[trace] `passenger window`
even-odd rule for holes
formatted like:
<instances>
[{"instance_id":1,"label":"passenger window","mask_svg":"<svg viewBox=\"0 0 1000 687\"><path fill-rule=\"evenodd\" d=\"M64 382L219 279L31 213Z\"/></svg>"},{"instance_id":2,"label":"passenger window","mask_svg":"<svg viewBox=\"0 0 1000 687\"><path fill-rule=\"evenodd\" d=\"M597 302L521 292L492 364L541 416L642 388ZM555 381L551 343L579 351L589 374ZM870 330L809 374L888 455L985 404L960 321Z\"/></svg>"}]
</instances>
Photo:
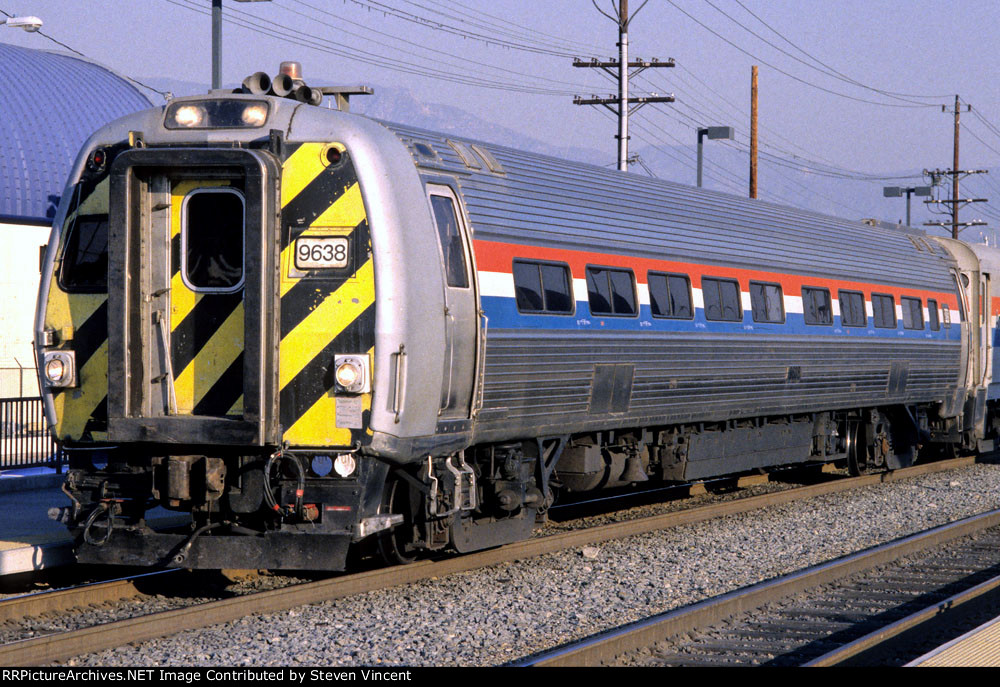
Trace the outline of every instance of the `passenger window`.
<instances>
[{"instance_id":1,"label":"passenger window","mask_svg":"<svg viewBox=\"0 0 1000 687\"><path fill-rule=\"evenodd\" d=\"M591 313L597 315L610 315L633 316L637 313L635 294L634 276L631 270L587 267L586 274L588 289L588 295Z\"/></svg>"},{"instance_id":2,"label":"passenger window","mask_svg":"<svg viewBox=\"0 0 1000 687\"><path fill-rule=\"evenodd\" d=\"M897 325L894 297L890 295L876 294L872 294L873 316L875 327L896 329Z\"/></svg>"},{"instance_id":3,"label":"passenger window","mask_svg":"<svg viewBox=\"0 0 1000 687\"><path fill-rule=\"evenodd\" d=\"M706 320L725 321L742 321L743 317L739 286L737 281L706 277L702 277L702 286L705 314Z\"/></svg>"},{"instance_id":4,"label":"passenger window","mask_svg":"<svg viewBox=\"0 0 1000 687\"><path fill-rule=\"evenodd\" d=\"M452 198L442 195L432 194L430 197L444 260L447 284L450 287L467 288L469 284L464 249L456 212Z\"/></svg>"},{"instance_id":5,"label":"passenger window","mask_svg":"<svg viewBox=\"0 0 1000 687\"><path fill-rule=\"evenodd\" d=\"M921 300L918 298L907 297L903 296L901 300L903 324L904 328L909 329L924 329Z\"/></svg>"},{"instance_id":6,"label":"passenger window","mask_svg":"<svg viewBox=\"0 0 1000 687\"><path fill-rule=\"evenodd\" d=\"M750 281L751 309L754 322L775 323L780 323L784 322L783 300L781 286L777 284L772 284Z\"/></svg>"},{"instance_id":7,"label":"passenger window","mask_svg":"<svg viewBox=\"0 0 1000 687\"><path fill-rule=\"evenodd\" d=\"M840 290L839 295L841 326L852 327L863 327L867 325L867 316L865 308L865 301L863 293L859 292Z\"/></svg>"},{"instance_id":8,"label":"passenger window","mask_svg":"<svg viewBox=\"0 0 1000 687\"><path fill-rule=\"evenodd\" d=\"M519 260L513 262L513 271L516 300L519 312L538 313L544 312L567 314L574 312L574 305L570 283L569 269L567 265L553 264Z\"/></svg>"},{"instance_id":9,"label":"passenger window","mask_svg":"<svg viewBox=\"0 0 1000 687\"><path fill-rule=\"evenodd\" d=\"M828 288L802 287L803 314L805 323L811 325L830 325L833 321L832 316L831 297Z\"/></svg>"},{"instance_id":10,"label":"passenger window","mask_svg":"<svg viewBox=\"0 0 1000 687\"><path fill-rule=\"evenodd\" d=\"M681 319L691 319L693 315L691 296L690 281L688 275L654 273L650 271L647 275L651 312L654 317L659 317Z\"/></svg>"},{"instance_id":11,"label":"passenger window","mask_svg":"<svg viewBox=\"0 0 1000 687\"><path fill-rule=\"evenodd\" d=\"M927 303L928 315L928 320L931 331L940 331L940 324L937 301L933 299L928 299Z\"/></svg>"},{"instance_id":12,"label":"passenger window","mask_svg":"<svg viewBox=\"0 0 1000 687\"><path fill-rule=\"evenodd\" d=\"M198 292L232 292L242 287L244 275L244 202L242 194L234 189L222 188L195 189L185 197L182 210L182 276L189 287Z\"/></svg>"}]
</instances>

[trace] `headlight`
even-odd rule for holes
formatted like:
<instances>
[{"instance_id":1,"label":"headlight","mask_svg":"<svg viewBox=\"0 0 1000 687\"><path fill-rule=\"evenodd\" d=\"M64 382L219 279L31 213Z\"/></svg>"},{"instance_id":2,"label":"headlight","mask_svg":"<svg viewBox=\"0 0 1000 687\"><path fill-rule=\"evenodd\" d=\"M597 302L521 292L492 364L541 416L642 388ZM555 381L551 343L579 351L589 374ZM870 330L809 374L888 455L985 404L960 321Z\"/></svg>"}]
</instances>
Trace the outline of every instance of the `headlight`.
<instances>
[{"instance_id":1,"label":"headlight","mask_svg":"<svg viewBox=\"0 0 1000 687\"><path fill-rule=\"evenodd\" d=\"M59 388L71 387L76 386L75 351L50 351L44 353L43 362L43 373L48 386Z\"/></svg>"},{"instance_id":2,"label":"headlight","mask_svg":"<svg viewBox=\"0 0 1000 687\"><path fill-rule=\"evenodd\" d=\"M210 129L233 128L258 128L266 123L269 113L269 104L262 100L229 99L224 98L174 102L168 105L164 119L164 126L168 129Z\"/></svg>"},{"instance_id":3,"label":"headlight","mask_svg":"<svg viewBox=\"0 0 1000 687\"><path fill-rule=\"evenodd\" d=\"M177 108L174 113L174 121L178 126L191 128L200 126L205 118L205 110L201 107L193 105L186 105Z\"/></svg>"},{"instance_id":4,"label":"headlight","mask_svg":"<svg viewBox=\"0 0 1000 687\"><path fill-rule=\"evenodd\" d=\"M259 104L254 104L246 107L241 114L241 119L243 123L250 127L258 127L263 125L267 119L268 111L266 106Z\"/></svg>"},{"instance_id":5,"label":"headlight","mask_svg":"<svg viewBox=\"0 0 1000 687\"><path fill-rule=\"evenodd\" d=\"M334 363L334 374L337 391L352 393L366 393L370 391L370 376L368 372L368 356L358 355L336 355Z\"/></svg>"}]
</instances>

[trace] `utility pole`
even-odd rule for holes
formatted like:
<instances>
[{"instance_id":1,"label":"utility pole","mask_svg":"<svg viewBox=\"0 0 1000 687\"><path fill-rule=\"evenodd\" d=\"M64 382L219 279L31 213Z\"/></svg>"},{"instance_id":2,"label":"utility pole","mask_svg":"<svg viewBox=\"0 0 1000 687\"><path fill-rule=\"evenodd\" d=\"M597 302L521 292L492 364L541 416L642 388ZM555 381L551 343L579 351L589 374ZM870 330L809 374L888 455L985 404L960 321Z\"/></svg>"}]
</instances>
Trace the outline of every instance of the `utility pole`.
<instances>
[{"instance_id":1,"label":"utility pole","mask_svg":"<svg viewBox=\"0 0 1000 687\"><path fill-rule=\"evenodd\" d=\"M924 174L930 176L934 182L944 176L952 176L952 197L948 199L938 199L923 201L928 204L938 204L951 205L951 222L924 222L925 226L951 226L952 238L958 239L960 230L969 226L977 226L986 225L985 221L977 220L963 223L959 221L959 208L964 205L977 202L987 202L986 198L972 198L962 199L959 195L959 179L972 174L988 173L988 170L959 170L959 138L961 105L959 96L955 95L954 111L953 168L949 170L924 170ZM942 104L942 112L948 112L947 106ZM971 105L966 104L966 111L971 111Z\"/></svg>"},{"instance_id":2,"label":"utility pole","mask_svg":"<svg viewBox=\"0 0 1000 687\"><path fill-rule=\"evenodd\" d=\"M222 30L223 26L222 5L222 0L211 0L212 10L212 90L219 89L222 87ZM234 0L237 2L245 3L254 2L268 2L271 0Z\"/></svg>"},{"instance_id":3,"label":"utility pole","mask_svg":"<svg viewBox=\"0 0 1000 687\"><path fill-rule=\"evenodd\" d=\"M629 61L628 52L628 32L630 20L644 7L648 0L642 4L632 17L629 16L628 0L620 0L614 16L602 10L596 5L596 0L591 0L600 13L617 23L619 30L619 60L599 61L595 58L588 61L574 59L573 67L601 68L618 82L618 96L600 97L596 96L586 99L576 96L573 102L578 105L603 105L618 116L618 169L626 172L629 161L628 148L628 117L646 104L660 102L674 102L674 95L666 96L653 95L638 97L629 97L629 79L648 68L675 67L674 59L669 59L662 62L655 58L649 61L639 60ZM636 70L630 73L630 69Z\"/></svg>"},{"instance_id":4,"label":"utility pole","mask_svg":"<svg viewBox=\"0 0 1000 687\"><path fill-rule=\"evenodd\" d=\"M212 90L220 89L222 80L222 57L221 53L222 49L222 0L212 0Z\"/></svg>"},{"instance_id":5,"label":"utility pole","mask_svg":"<svg viewBox=\"0 0 1000 687\"><path fill-rule=\"evenodd\" d=\"M750 134L750 167L749 190L749 196L752 200L757 198L757 173L758 151L758 65L752 65L751 80L751 111Z\"/></svg>"}]
</instances>

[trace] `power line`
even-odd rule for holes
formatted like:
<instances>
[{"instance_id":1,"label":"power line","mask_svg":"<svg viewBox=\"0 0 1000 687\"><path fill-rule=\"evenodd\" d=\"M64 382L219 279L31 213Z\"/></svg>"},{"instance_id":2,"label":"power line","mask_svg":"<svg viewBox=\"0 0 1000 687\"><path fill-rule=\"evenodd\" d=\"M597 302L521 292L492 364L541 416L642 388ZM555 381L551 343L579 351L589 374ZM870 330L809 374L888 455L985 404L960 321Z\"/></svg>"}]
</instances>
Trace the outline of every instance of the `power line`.
<instances>
[{"instance_id":1,"label":"power line","mask_svg":"<svg viewBox=\"0 0 1000 687\"><path fill-rule=\"evenodd\" d=\"M271 21L262 25L241 17L242 15L258 21L263 21L255 15L233 9L229 16L229 23L269 37L318 51L400 72L489 89L532 94L565 96L574 93L570 91L467 76L463 76L461 72L447 71L426 67L376 54L346 45L341 41L329 41ZM192 0L163 0L169 3L200 14L209 14L209 10Z\"/></svg>"},{"instance_id":2,"label":"power line","mask_svg":"<svg viewBox=\"0 0 1000 687\"><path fill-rule=\"evenodd\" d=\"M764 142L763 147L792 158L796 169L810 173L837 178L851 179L876 182L920 178L920 174L902 175L878 175L840 167L832 163L813 160L776 145ZM689 104L682 97L676 103L675 111L683 115L683 109L687 108L694 112L698 117L686 117L696 127L706 125L712 118L697 108ZM741 138L748 140L748 136L741 126L734 127ZM787 141L796 148L802 148L782 136L775 134L777 138ZM646 79L652 87L657 87L650 80ZM770 127L765 127L765 131L771 133ZM773 157L779 158L782 156L772 153ZM697 89L692 89L692 93L697 93Z\"/></svg>"},{"instance_id":3,"label":"power line","mask_svg":"<svg viewBox=\"0 0 1000 687\"><path fill-rule=\"evenodd\" d=\"M454 59L459 62L459 68L465 68L468 64L472 64L509 74L519 75L559 85L567 86L576 89L583 88L580 84L533 75L487 63L481 62L462 56L455 55L393 34L375 29L325 10L302 0L292 0L297 4L302 5L314 11L331 17L339 21L359 28L379 36L397 41L409 46L414 47ZM310 20L335 29L341 29L338 25L308 15L293 8L286 7L275 1L275 5ZM440 63L449 66L455 66L444 62Z\"/></svg>"},{"instance_id":4,"label":"power line","mask_svg":"<svg viewBox=\"0 0 1000 687\"><path fill-rule=\"evenodd\" d=\"M349 0L354 4L368 7L403 20L436 30L456 35L485 43L527 52L563 57L573 57L573 52L555 50L543 46L514 41L497 36L493 36L463 29L447 23L429 19L420 15L405 11L375 0Z\"/></svg>"},{"instance_id":5,"label":"power line","mask_svg":"<svg viewBox=\"0 0 1000 687\"><path fill-rule=\"evenodd\" d=\"M863 214L858 209L845 204L834 198L821 193L793 178L772 168L771 171L775 173L788 184L796 186L804 192L822 199L852 213ZM744 181L740 175L733 172L716 161L707 160L708 165L716 168L734 180L738 188L742 188ZM781 160L770 155L763 155L763 162L780 167L786 167L794 171L803 172L799 168L785 164ZM687 144L666 133L664 129L650 122L648 115L642 118L647 124L655 127L669 137L676 143L686 148ZM665 111L657 110L658 114L677 120L674 114L684 117L688 117L684 113L674 110ZM787 198L770 190L767 195L777 198L790 205L797 205L796 201ZM748 150L732 144L728 141L721 141L727 146L741 153L748 154ZM684 164L690 168L694 169L693 165L689 163ZM662 152L666 151L661 148L657 147ZM719 181L718 177L712 177Z\"/></svg>"},{"instance_id":6,"label":"power line","mask_svg":"<svg viewBox=\"0 0 1000 687\"><path fill-rule=\"evenodd\" d=\"M80 51L60 41L43 31L38 30L33 32L78 55L98 64L97 60L94 60ZM169 93L155 88L146 84L123 72L118 72L126 79L148 90L156 93L162 96L166 100ZM14 16L3 10L0 10L1 13L9 18Z\"/></svg>"},{"instance_id":7,"label":"power line","mask_svg":"<svg viewBox=\"0 0 1000 687\"><path fill-rule=\"evenodd\" d=\"M962 123L960 127L969 133L981 143L990 150L999 155L1000 155L1000 151L999 151L991 146L964 123Z\"/></svg>"},{"instance_id":8,"label":"power line","mask_svg":"<svg viewBox=\"0 0 1000 687\"><path fill-rule=\"evenodd\" d=\"M707 31L737 50L778 72L805 85L830 94L858 102L886 107L905 108L937 107L932 104L908 104L879 102L856 97L818 85L788 72L757 56L726 38L679 6L672 0L666 0L669 4Z\"/></svg>"},{"instance_id":9,"label":"power line","mask_svg":"<svg viewBox=\"0 0 1000 687\"><path fill-rule=\"evenodd\" d=\"M594 52L596 47L573 41L567 41L564 37L551 34L487 13L480 8L472 8L454 0L446 4L436 0L424 0L432 5L449 8L461 17L455 17L443 11L427 7L412 0L402 0L405 2L442 15L482 28L499 30L503 34L524 38L530 35L537 36L540 43L551 45L560 45L567 50L576 50L586 55ZM503 25L514 27L507 30ZM466 16L471 19L461 19Z\"/></svg>"},{"instance_id":10,"label":"power line","mask_svg":"<svg viewBox=\"0 0 1000 687\"><path fill-rule=\"evenodd\" d=\"M901 99L910 98L920 98L937 99L947 97L951 94L933 95L910 94L895 92L868 86L848 76L815 57L794 43L785 36L762 19L739 0L733 1L760 23L796 50L824 68L828 74L853 85L891 97L896 97ZM776 46L730 17L735 22L757 37L779 50ZM718 11L724 13L716 7Z\"/></svg>"}]
</instances>

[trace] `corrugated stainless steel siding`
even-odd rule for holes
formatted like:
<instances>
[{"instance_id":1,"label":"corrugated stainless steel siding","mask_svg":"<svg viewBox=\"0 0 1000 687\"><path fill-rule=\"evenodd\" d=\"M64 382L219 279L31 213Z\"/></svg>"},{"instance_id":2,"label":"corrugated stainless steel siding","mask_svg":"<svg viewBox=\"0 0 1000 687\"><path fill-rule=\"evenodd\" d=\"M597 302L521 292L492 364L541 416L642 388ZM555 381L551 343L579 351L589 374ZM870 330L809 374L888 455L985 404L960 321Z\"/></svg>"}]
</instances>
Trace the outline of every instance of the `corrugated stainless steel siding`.
<instances>
[{"instance_id":1,"label":"corrugated stainless steel siding","mask_svg":"<svg viewBox=\"0 0 1000 687\"><path fill-rule=\"evenodd\" d=\"M464 200L477 238L630 254L676 260L867 281L938 290L953 290L953 282L948 272L952 260L938 247L935 254L917 250L902 230L878 227L764 202L486 144L482 144L504 165L504 176L468 169L447 143L444 135L388 124L404 142L419 141L430 144L439 158L433 161L414 153L414 160L422 167L447 171L459 177Z\"/></svg>"},{"instance_id":2,"label":"corrugated stainless steel siding","mask_svg":"<svg viewBox=\"0 0 1000 687\"><path fill-rule=\"evenodd\" d=\"M90 134L104 124L130 113L150 108L152 103L133 85L107 68L82 57L21 47L0 42L0 60L5 78L0 79L0 188L0 216L50 223L77 153Z\"/></svg>"},{"instance_id":3,"label":"corrugated stainless steel siding","mask_svg":"<svg viewBox=\"0 0 1000 687\"><path fill-rule=\"evenodd\" d=\"M550 427L558 424L563 432L583 431L597 421L607 424L607 418L590 415L590 403L595 364L635 364L631 402L627 413L613 417L616 425L677 422L804 412L895 403L931 402L944 397L958 376L958 344L940 342L847 340L836 337L755 336L631 334L598 335L492 330L487 350L482 409L478 418L479 431L492 436L506 432L515 437L523 427ZM890 366L896 361L910 364L904 393L888 395ZM787 381L789 366L800 367L800 381Z\"/></svg>"}]
</instances>

